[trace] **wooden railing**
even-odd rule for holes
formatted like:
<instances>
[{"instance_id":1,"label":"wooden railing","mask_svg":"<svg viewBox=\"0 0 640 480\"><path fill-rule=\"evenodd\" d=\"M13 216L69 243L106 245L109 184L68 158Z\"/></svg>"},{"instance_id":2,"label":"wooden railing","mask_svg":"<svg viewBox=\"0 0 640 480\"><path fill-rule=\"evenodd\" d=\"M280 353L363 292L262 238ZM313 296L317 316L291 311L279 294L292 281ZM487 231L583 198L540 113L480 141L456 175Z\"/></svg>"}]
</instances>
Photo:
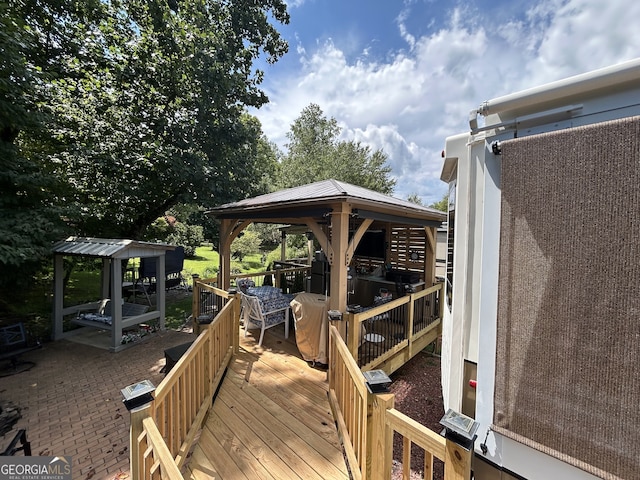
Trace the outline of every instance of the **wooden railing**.
<instances>
[{"instance_id":1,"label":"wooden railing","mask_svg":"<svg viewBox=\"0 0 640 480\"><path fill-rule=\"evenodd\" d=\"M383 369L389 375L407 362L414 356L439 337L441 333L443 283L439 283L419 292L408 295L360 313L347 313L344 317L347 321L348 329L347 338L348 348L362 370ZM376 341L363 341L362 334L364 332L377 335Z\"/></svg>"},{"instance_id":2,"label":"wooden railing","mask_svg":"<svg viewBox=\"0 0 640 480\"><path fill-rule=\"evenodd\" d=\"M184 480L182 475L154 421L149 414L150 404L145 407L131 414L131 446L136 445L136 449L131 451L131 466L132 478L137 479L147 478L151 479Z\"/></svg>"},{"instance_id":3,"label":"wooden railing","mask_svg":"<svg viewBox=\"0 0 640 480\"><path fill-rule=\"evenodd\" d=\"M467 480L470 476L472 451L461 446L443 437L394 409L394 396L390 394L372 394L366 387L364 377L335 326L330 325L329 394L329 399L353 478L357 480L390 480L392 471L393 447L394 432L402 436L402 456L403 479L410 479L410 460L412 445L422 448L425 454L423 479L433 480L433 459L438 458L444 462L444 480Z\"/></svg>"},{"instance_id":4,"label":"wooden railing","mask_svg":"<svg viewBox=\"0 0 640 480\"><path fill-rule=\"evenodd\" d=\"M212 322L204 328L190 347L171 370L155 391L153 401L145 406L131 412L131 446L130 459L132 479L162 478L172 480L182 480L180 470L212 403L214 395L234 354L238 352L239 304L233 295ZM229 296L226 292L216 289L216 295Z\"/></svg>"},{"instance_id":5,"label":"wooden railing","mask_svg":"<svg viewBox=\"0 0 640 480\"><path fill-rule=\"evenodd\" d=\"M261 286L266 284L274 286L281 289L285 293L297 293L305 289L305 279L310 269L309 265L308 266L294 267L280 268L262 272L250 273L234 274L230 276L231 282L234 283L237 279L246 278L253 280L256 286Z\"/></svg>"},{"instance_id":6,"label":"wooden railing","mask_svg":"<svg viewBox=\"0 0 640 480\"><path fill-rule=\"evenodd\" d=\"M348 348L362 370L383 369L389 375L406 363L441 335L442 307L443 284L439 283L421 291L400 298L360 313L345 313L343 317L347 326L347 342ZM226 302L230 295L216 287L216 278L202 280L194 279L193 286L193 314L195 329L202 322L209 322ZM307 267L301 267L249 274L233 275L232 280L240 278L250 278L259 286L267 274L280 273L276 278L286 275L298 274L305 271ZM377 333L383 340L379 342L363 341L362 332Z\"/></svg>"},{"instance_id":7,"label":"wooden railing","mask_svg":"<svg viewBox=\"0 0 640 480\"><path fill-rule=\"evenodd\" d=\"M203 291L218 300L217 314L210 324L202 327L202 331L155 391L152 402L131 412L130 460L132 479L161 478L171 480L183 480L180 472L204 419L212 404L214 394L233 355L238 351L240 306L235 296L205 281L195 279L194 284L194 297L200 298ZM425 479L431 479L433 457L439 458L445 462L445 480L458 480L468 478L471 453L448 441L393 409L393 395L373 395L368 391L359 366L335 326L330 325L329 399L354 479L390 480L393 451L393 432L397 432L404 437L403 468L408 469L411 445L415 444L425 450ZM349 337L353 339L360 324L375 315L388 314L399 308L406 309L409 319L406 326L408 334L403 349L394 349L394 356L384 359L395 358L400 351L405 357L431 336L425 335L440 326L440 317L425 322L416 316L416 311L438 310L435 295L443 290L438 285L424 291L394 301L358 315L346 315L350 322ZM194 316L197 312L202 302L194 300Z\"/></svg>"},{"instance_id":8,"label":"wooden railing","mask_svg":"<svg viewBox=\"0 0 640 480\"><path fill-rule=\"evenodd\" d=\"M328 394L332 411L345 452L354 480L362 479L367 467L367 430L368 404L369 396L364 379L358 366L352 357L335 326L331 325L329 329L330 336L329 347L329 356L330 366L328 371L329 389Z\"/></svg>"}]
</instances>

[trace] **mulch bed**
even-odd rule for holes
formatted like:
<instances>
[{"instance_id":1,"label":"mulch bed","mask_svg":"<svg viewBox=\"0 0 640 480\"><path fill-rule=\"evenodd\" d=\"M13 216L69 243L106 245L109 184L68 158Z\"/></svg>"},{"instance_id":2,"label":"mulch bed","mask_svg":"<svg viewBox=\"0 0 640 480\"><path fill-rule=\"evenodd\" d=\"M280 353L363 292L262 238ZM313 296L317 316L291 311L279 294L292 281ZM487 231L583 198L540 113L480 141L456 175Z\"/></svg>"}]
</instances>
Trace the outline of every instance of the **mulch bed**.
<instances>
[{"instance_id":1,"label":"mulch bed","mask_svg":"<svg viewBox=\"0 0 640 480\"><path fill-rule=\"evenodd\" d=\"M395 394L395 408L401 412L436 432L441 432L442 426L438 423L444 414L444 410L441 385L440 357L421 352L393 374L390 391ZM414 445L411 454L411 479L421 479L424 467L424 450ZM392 480L402 479L402 438L397 434L394 439L394 462ZM444 477L443 470L443 465L440 460L434 459L434 479L440 480Z\"/></svg>"}]
</instances>

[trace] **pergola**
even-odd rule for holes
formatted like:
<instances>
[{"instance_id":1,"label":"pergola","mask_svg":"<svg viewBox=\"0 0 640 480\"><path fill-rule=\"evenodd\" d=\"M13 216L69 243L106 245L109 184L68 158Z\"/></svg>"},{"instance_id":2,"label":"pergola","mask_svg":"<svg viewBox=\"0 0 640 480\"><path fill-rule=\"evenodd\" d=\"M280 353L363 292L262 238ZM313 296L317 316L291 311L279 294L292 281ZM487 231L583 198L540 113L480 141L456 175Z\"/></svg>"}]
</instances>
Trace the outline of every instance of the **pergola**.
<instances>
[{"instance_id":1,"label":"pergola","mask_svg":"<svg viewBox=\"0 0 640 480\"><path fill-rule=\"evenodd\" d=\"M210 210L208 214L220 220L220 253L219 286L227 290L230 286L230 275L231 243L250 223L268 223L306 226L307 231L312 232L323 250L331 267L330 286L330 309L345 312L347 307L347 270L353 259L356 248L368 229L384 226L389 233L391 242L387 262L397 268L409 268L419 270L426 285L431 285L435 282L436 244L437 229L446 219L446 213L336 180L330 179L298 187L283 190L223 205Z\"/></svg>"},{"instance_id":2,"label":"pergola","mask_svg":"<svg viewBox=\"0 0 640 480\"><path fill-rule=\"evenodd\" d=\"M164 330L165 316L165 253L176 248L172 245L123 239L113 239L70 237L55 244L52 250L54 257L54 341L78 333L73 331L64 332L64 315L75 314L82 309L96 308L99 302L64 307L64 275L63 260L65 256L79 256L102 259L102 276L100 299L110 299L113 305L121 305L123 301L122 289L123 277L122 262L126 259L152 257L156 259L157 287L156 310L123 320L122 308L112 308L112 325L97 325L97 327L111 331L111 343L110 350L116 352L124 348L121 344L122 332L124 327L158 319L160 328Z\"/></svg>"}]
</instances>

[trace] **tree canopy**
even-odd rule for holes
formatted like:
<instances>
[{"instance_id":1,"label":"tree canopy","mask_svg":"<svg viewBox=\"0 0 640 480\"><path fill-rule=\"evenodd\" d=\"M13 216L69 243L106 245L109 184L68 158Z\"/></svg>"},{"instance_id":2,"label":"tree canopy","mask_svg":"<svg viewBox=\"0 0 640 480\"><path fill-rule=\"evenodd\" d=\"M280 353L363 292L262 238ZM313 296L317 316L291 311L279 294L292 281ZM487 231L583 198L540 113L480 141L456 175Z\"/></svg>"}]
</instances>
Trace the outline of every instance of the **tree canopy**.
<instances>
[{"instance_id":1,"label":"tree canopy","mask_svg":"<svg viewBox=\"0 0 640 480\"><path fill-rule=\"evenodd\" d=\"M288 134L288 152L282 160L280 181L282 187L286 188L332 178L387 194L392 194L397 180L390 177L391 168L387 163L387 155L381 150L372 151L370 147L354 141L339 140L341 130L335 118L326 118L318 105L312 103L303 110L298 118L294 121Z\"/></svg>"},{"instance_id":2,"label":"tree canopy","mask_svg":"<svg viewBox=\"0 0 640 480\"><path fill-rule=\"evenodd\" d=\"M147 226L177 203L195 203L207 207L245 197L266 188L264 182L253 182L276 163L257 119L246 114L246 106L259 107L269 100L259 87L264 74L253 64L259 59L275 63L289 48L272 23L289 23L284 0L249 2L202 0L184 2L157 0L12 0L1 3L0 59L0 161L3 167L0 176L0 270L38 257L62 234L62 226L72 227L75 234L137 238Z\"/></svg>"}]
</instances>

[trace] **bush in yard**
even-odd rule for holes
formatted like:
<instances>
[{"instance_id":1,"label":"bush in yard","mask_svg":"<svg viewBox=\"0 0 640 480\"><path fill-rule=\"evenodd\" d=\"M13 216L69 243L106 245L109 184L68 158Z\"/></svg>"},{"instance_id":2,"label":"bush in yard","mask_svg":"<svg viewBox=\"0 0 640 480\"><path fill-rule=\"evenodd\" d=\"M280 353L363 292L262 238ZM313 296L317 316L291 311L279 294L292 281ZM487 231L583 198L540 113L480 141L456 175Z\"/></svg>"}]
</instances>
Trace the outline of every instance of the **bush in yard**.
<instances>
[{"instance_id":1,"label":"bush in yard","mask_svg":"<svg viewBox=\"0 0 640 480\"><path fill-rule=\"evenodd\" d=\"M203 227L198 225L191 225L180 222L171 216L164 216L157 219L148 228L145 234L145 239L161 241L173 245L183 246L187 258L193 258L196 252L196 248L200 246L204 240Z\"/></svg>"},{"instance_id":2,"label":"bush in yard","mask_svg":"<svg viewBox=\"0 0 640 480\"><path fill-rule=\"evenodd\" d=\"M176 222L170 234L166 238L166 242L175 245L183 246L185 251L185 256L190 258L195 256L196 248L199 247L204 240L203 227L196 225L188 225L180 222Z\"/></svg>"}]
</instances>

